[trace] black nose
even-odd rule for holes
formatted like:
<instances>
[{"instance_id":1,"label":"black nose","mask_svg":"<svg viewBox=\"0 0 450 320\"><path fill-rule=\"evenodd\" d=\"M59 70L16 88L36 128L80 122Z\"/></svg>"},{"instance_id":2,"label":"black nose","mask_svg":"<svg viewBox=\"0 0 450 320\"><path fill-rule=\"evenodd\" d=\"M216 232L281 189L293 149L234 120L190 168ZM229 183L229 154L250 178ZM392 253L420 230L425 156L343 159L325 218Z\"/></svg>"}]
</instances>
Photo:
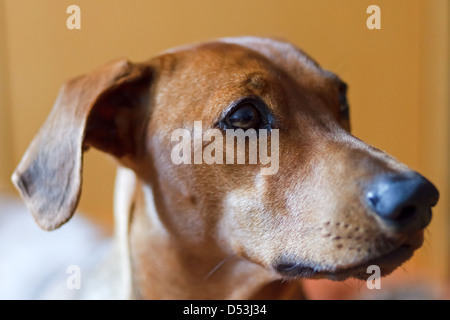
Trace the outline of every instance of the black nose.
<instances>
[{"instance_id":1,"label":"black nose","mask_svg":"<svg viewBox=\"0 0 450 320\"><path fill-rule=\"evenodd\" d=\"M419 230L425 228L431 220L431 207L435 206L438 201L439 193L435 186L421 175L414 171L396 174L387 174L376 177L370 184L366 192L366 202L371 209L386 222L403 231Z\"/></svg>"}]
</instances>

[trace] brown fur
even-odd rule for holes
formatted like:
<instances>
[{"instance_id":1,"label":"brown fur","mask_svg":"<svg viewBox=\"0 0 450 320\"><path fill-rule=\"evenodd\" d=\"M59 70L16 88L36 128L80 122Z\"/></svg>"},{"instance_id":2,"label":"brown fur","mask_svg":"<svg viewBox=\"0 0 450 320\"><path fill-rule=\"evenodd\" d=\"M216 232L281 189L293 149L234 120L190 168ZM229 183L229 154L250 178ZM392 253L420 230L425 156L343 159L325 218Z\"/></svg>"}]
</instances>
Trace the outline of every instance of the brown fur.
<instances>
[{"instance_id":1,"label":"brown fur","mask_svg":"<svg viewBox=\"0 0 450 320\"><path fill-rule=\"evenodd\" d=\"M251 298L302 298L301 288L296 281L279 282L291 278L276 271L275 264L301 261L306 267L303 277L342 279L352 276L366 278L365 269L374 260L380 265L384 274L388 274L411 255L422 243L424 233L403 234L387 226L362 203L363 184L379 173L408 171L407 167L381 151L367 145L350 134L349 120L340 115L339 89L342 82L336 75L324 70L303 52L286 42L259 38L236 38L183 47L166 52L144 63L114 62L88 75L69 82L63 88L48 121L30 147L13 178L40 227L51 230L58 227L72 216L77 204L81 187L82 151L91 146L112 154L125 169L119 169L116 211L117 262L121 265L117 274L107 281L121 281L116 297L137 298L230 299ZM213 127L224 110L234 101L249 95L261 97L276 116L280 137L280 170L275 176L261 176L258 165L174 165L170 159L171 131L180 128L192 130L193 122L201 120L205 129ZM394 249L406 244L409 250L399 258L387 256Z\"/></svg>"}]
</instances>

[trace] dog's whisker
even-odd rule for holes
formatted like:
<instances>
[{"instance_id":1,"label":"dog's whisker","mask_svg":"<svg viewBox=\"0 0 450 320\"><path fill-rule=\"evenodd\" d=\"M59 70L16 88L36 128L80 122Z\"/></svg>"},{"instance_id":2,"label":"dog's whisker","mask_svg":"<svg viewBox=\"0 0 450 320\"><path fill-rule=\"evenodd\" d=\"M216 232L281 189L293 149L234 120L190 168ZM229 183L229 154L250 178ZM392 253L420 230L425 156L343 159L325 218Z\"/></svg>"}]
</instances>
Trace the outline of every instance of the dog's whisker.
<instances>
[{"instance_id":1,"label":"dog's whisker","mask_svg":"<svg viewBox=\"0 0 450 320\"><path fill-rule=\"evenodd\" d=\"M423 246L424 250L428 250L431 249L431 246L430 242L432 237L432 233L427 229L425 229L424 241L424 245Z\"/></svg>"},{"instance_id":2,"label":"dog's whisker","mask_svg":"<svg viewBox=\"0 0 450 320\"><path fill-rule=\"evenodd\" d=\"M227 262L232 259L236 257L236 254L234 254L228 256L219 262L214 268L209 271L207 275L203 278L202 283L204 283L220 268Z\"/></svg>"},{"instance_id":3,"label":"dog's whisker","mask_svg":"<svg viewBox=\"0 0 450 320\"><path fill-rule=\"evenodd\" d=\"M340 283L346 287L350 289L352 288L350 284L349 286L347 279L345 279Z\"/></svg>"},{"instance_id":4,"label":"dog's whisker","mask_svg":"<svg viewBox=\"0 0 450 320\"><path fill-rule=\"evenodd\" d=\"M363 297L362 289L365 283L364 281L359 281L357 282L358 290L358 297L361 298Z\"/></svg>"}]
</instances>

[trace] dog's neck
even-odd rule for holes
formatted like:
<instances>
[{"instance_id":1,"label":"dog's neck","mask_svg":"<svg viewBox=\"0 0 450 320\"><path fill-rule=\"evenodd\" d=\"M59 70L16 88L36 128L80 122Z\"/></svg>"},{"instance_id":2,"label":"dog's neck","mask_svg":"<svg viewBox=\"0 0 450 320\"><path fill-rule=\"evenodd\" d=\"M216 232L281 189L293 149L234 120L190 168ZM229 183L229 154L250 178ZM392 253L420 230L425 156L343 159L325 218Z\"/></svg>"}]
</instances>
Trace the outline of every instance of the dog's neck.
<instances>
[{"instance_id":1,"label":"dog's neck","mask_svg":"<svg viewBox=\"0 0 450 320\"><path fill-rule=\"evenodd\" d=\"M232 254L225 253L217 246L212 249L209 242L208 250L204 250L201 245L193 248L185 244L184 240L173 236L162 222L156 209L151 188L147 185L139 182L131 171L123 170L117 175L123 190L117 190L118 199L134 199L129 203L119 202L116 206L116 221L118 225L116 229L117 244L128 243L119 249L121 256L123 278L124 282L128 282L129 288L128 292L131 298L154 299L253 299L302 298L299 282L279 282L267 271L258 265ZM134 192L134 196L130 197L129 192ZM122 237L127 237L127 241L123 241Z\"/></svg>"}]
</instances>

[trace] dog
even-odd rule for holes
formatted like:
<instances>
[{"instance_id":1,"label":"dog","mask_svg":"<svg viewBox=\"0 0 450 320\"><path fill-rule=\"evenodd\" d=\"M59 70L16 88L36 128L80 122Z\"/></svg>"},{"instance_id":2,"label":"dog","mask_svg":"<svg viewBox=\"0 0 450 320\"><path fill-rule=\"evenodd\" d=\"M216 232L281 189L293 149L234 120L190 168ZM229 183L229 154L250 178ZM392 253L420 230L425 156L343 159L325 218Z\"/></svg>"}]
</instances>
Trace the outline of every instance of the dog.
<instances>
[{"instance_id":1,"label":"dog","mask_svg":"<svg viewBox=\"0 0 450 320\"><path fill-rule=\"evenodd\" d=\"M114 61L86 75L65 82L46 122L32 142L12 177L14 183L39 226L46 230L56 229L69 220L75 212L81 194L83 153L92 147L113 156L118 164L115 198L115 249L82 290L81 297L90 298L103 291L103 298L160 299L300 299L305 297L298 279L307 278L341 280L353 277L366 280L368 266L377 265L384 277L409 259L422 244L424 230L431 221L431 209L438 202L439 192L431 182L384 152L370 146L351 135L346 83L336 75L323 69L307 54L289 42L272 38L241 37L223 39L171 49L143 63L134 63L124 60ZM202 129L233 130L267 130L269 136L278 132L279 168L275 174L265 175L261 173L262 164L175 164L170 157L174 146L171 136L177 128L193 132L195 121L201 121ZM202 142L200 148L206 148L210 143Z\"/></svg>"}]
</instances>

